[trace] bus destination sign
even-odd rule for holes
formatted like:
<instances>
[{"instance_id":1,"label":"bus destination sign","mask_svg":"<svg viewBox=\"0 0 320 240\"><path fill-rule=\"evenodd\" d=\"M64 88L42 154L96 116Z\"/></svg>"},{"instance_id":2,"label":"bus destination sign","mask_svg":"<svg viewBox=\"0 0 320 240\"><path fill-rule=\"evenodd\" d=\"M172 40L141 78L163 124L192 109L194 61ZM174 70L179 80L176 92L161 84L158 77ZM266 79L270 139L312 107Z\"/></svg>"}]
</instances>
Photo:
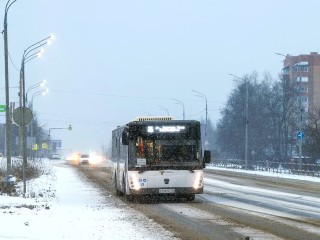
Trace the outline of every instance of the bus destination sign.
<instances>
[{"instance_id":1,"label":"bus destination sign","mask_svg":"<svg viewBox=\"0 0 320 240\"><path fill-rule=\"evenodd\" d=\"M181 126L177 125L178 126L147 126L147 132L150 133L176 133L185 132L186 128L185 126Z\"/></svg>"}]
</instances>

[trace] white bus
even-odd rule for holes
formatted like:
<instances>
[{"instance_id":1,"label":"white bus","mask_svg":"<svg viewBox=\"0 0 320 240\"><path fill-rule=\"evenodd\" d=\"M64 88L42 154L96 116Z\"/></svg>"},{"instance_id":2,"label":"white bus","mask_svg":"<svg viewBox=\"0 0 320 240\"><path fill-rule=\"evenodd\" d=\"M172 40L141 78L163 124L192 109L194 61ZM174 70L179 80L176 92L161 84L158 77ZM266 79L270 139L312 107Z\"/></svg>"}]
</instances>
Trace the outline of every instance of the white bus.
<instances>
[{"instance_id":1,"label":"white bus","mask_svg":"<svg viewBox=\"0 0 320 240\"><path fill-rule=\"evenodd\" d=\"M112 150L113 172L113 181L115 189L119 195L124 195L126 199L131 200L136 196L149 195L174 195L178 197L184 197L189 201L193 201L196 194L203 194L203 170L205 163L209 163L211 159L210 151L204 151L204 159L202 156L200 126L200 122L193 120L174 120L170 117L142 117L130 122L124 126L120 127L112 131Z\"/></svg>"}]
</instances>

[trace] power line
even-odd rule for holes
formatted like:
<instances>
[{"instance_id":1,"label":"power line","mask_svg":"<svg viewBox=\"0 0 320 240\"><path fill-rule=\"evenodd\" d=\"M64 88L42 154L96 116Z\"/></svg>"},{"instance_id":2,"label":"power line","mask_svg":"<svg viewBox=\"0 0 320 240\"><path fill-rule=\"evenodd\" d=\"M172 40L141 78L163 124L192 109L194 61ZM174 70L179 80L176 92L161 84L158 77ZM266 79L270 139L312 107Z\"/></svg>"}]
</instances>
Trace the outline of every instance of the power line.
<instances>
[{"instance_id":1,"label":"power line","mask_svg":"<svg viewBox=\"0 0 320 240\"><path fill-rule=\"evenodd\" d=\"M187 116L196 116L206 111L206 109L203 109L203 110L197 113L193 114L187 114Z\"/></svg>"},{"instance_id":2,"label":"power line","mask_svg":"<svg viewBox=\"0 0 320 240\"><path fill-rule=\"evenodd\" d=\"M57 92L69 94L86 95L102 96L109 97L128 98L144 99L161 100L167 100L172 101L172 98L151 97L134 96L126 95L107 94L101 93L95 93L83 92L67 90L53 89L51 89L50 92ZM186 101L200 102L202 100L192 100L188 99L189 100L183 100ZM215 101L211 100L211 101L208 100L208 102L223 102L225 101Z\"/></svg>"},{"instance_id":3,"label":"power line","mask_svg":"<svg viewBox=\"0 0 320 240\"><path fill-rule=\"evenodd\" d=\"M21 70L17 68L14 63L12 59L9 51L8 50L8 55L11 63L16 70L19 71Z\"/></svg>"},{"instance_id":4,"label":"power line","mask_svg":"<svg viewBox=\"0 0 320 240\"><path fill-rule=\"evenodd\" d=\"M96 121L85 119L76 119L71 117L67 117L64 115L54 114L41 112L37 112L37 114L39 114L53 116L58 117L63 117L63 119L55 119L57 120L51 119L47 119L41 118L42 121L54 121L67 122L71 122L74 124L80 124L97 125L111 124L115 125L120 123L116 122L100 121ZM39 115L38 116L38 117L40 120Z\"/></svg>"}]
</instances>

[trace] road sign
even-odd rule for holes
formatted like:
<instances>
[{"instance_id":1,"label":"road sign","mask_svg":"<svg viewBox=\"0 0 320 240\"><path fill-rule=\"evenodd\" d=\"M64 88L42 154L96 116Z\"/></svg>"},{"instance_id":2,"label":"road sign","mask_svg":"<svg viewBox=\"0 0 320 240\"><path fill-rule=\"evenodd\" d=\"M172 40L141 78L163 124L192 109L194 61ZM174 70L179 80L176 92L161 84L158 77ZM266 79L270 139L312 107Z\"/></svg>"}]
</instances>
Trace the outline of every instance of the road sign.
<instances>
[{"instance_id":1,"label":"road sign","mask_svg":"<svg viewBox=\"0 0 320 240\"><path fill-rule=\"evenodd\" d=\"M0 105L0 112L6 112L6 105Z\"/></svg>"},{"instance_id":2,"label":"road sign","mask_svg":"<svg viewBox=\"0 0 320 240\"><path fill-rule=\"evenodd\" d=\"M303 139L304 137L304 132L300 131L297 133L297 138L299 139Z\"/></svg>"},{"instance_id":3,"label":"road sign","mask_svg":"<svg viewBox=\"0 0 320 240\"><path fill-rule=\"evenodd\" d=\"M38 144L34 144L33 146L32 144L32 149L33 151L37 151L39 149Z\"/></svg>"},{"instance_id":4,"label":"road sign","mask_svg":"<svg viewBox=\"0 0 320 240\"><path fill-rule=\"evenodd\" d=\"M33 117L32 111L29 108L25 107L17 107L13 112L13 119L16 124L20 126L27 126L31 121Z\"/></svg>"}]
</instances>

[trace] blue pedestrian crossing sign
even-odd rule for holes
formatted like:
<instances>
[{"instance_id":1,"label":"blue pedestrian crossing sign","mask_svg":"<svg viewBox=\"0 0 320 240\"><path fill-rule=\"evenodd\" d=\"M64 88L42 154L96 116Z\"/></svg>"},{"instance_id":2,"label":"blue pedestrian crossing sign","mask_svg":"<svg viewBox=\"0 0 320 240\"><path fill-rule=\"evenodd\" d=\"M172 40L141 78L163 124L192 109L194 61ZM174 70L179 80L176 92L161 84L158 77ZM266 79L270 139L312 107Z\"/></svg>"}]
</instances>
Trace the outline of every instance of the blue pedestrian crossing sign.
<instances>
[{"instance_id":1,"label":"blue pedestrian crossing sign","mask_svg":"<svg viewBox=\"0 0 320 240\"><path fill-rule=\"evenodd\" d=\"M304 132L300 131L297 133L297 138L299 139L303 139L304 137Z\"/></svg>"}]
</instances>

